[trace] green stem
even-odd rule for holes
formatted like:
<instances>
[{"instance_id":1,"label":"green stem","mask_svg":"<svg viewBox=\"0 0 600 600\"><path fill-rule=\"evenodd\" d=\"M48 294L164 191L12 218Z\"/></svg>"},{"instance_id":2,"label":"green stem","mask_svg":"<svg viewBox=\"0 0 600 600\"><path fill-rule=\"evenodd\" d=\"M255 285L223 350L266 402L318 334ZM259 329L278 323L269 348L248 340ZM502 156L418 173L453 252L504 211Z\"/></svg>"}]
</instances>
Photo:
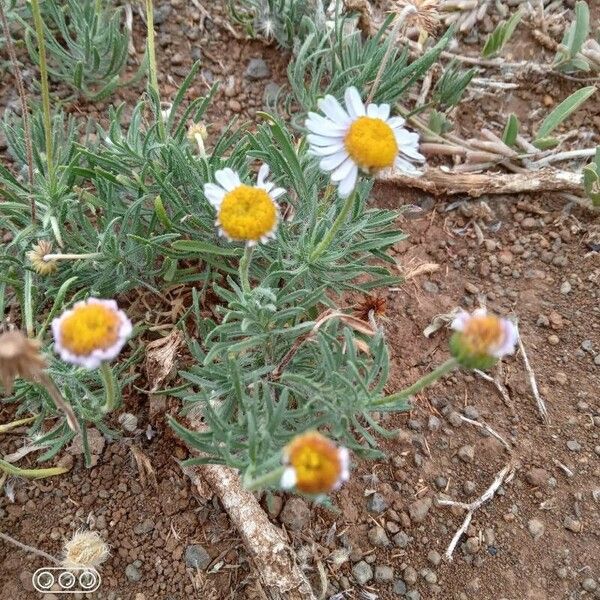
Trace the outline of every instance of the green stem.
<instances>
[{"instance_id":1,"label":"green stem","mask_svg":"<svg viewBox=\"0 0 600 600\"><path fill-rule=\"evenodd\" d=\"M61 467L56 467L40 469L22 469L11 464L1 459L0 460L0 469L9 475L32 479L42 478L59 475L67 472L69 469Z\"/></svg>"},{"instance_id":2,"label":"green stem","mask_svg":"<svg viewBox=\"0 0 600 600\"><path fill-rule=\"evenodd\" d=\"M54 186L54 176L55 178L54 164L52 131L52 124L50 108L50 99L47 64L43 22L41 14L39 0L31 0L31 6L36 34L39 58L40 80L44 122L45 136L45 145L48 174L52 189Z\"/></svg>"},{"instance_id":3,"label":"green stem","mask_svg":"<svg viewBox=\"0 0 600 600\"><path fill-rule=\"evenodd\" d=\"M356 192L352 192L345 201L340 212L326 235L310 254L309 261L312 262L321 256L328 248L335 237L338 231L345 221L350 210L354 204L356 196Z\"/></svg>"},{"instance_id":4,"label":"green stem","mask_svg":"<svg viewBox=\"0 0 600 600\"><path fill-rule=\"evenodd\" d=\"M244 486L250 491L261 490L273 486L278 486L286 466L281 466L255 479L248 481Z\"/></svg>"},{"instance_id":5,"label":"green stem","mask_svg":"<svg viewBox=\"0 0 600 600\"><path fill-rule=\"evenodd\" d=\"M147 47L149 63L149 86L153 91L158 102L158 107L157 120L159 136L163 142L165 139L165 127L160 108L160 94L157 77L157 69L155 43L154 21L153 8L153 0L146 0L146 14L147 36Z\"/></svg>"},{"instance_id":6,"label":"green stem","mask_svg":"<svg viewBox=\"0 0 600 600\"><path fill-rule=\"evenodd\" d=\"M28 424L32 422L36 419L37 415L33 415L35 416L28 417L10 422L5 424L0 424L0 433L4 433L22 425Z\"/></svg>"},{"instance_id":7,"label":"green stem","mask_svg":"<svg viewBox=\"0 0 600 600\"><path fill-rule=\"evenodd\" d=\"M43 256L43 260L47 262L49 261L64 260L71 260L94 259L102 257L102 253L73 254L68 253L51 253Z\"/></svg>"},{"instance_id":8,"label":"green stem","mask_svg":"<svg viewBox=\"0 0 600 600\"><path fill-rule=\"evenodd\" d=\"M410 386L400 391L383 398L381 398L372 403L371 406L381 406L386 404L390 404L407 399L416 394L459 366L458 361L453 357L443 363L435 369L418 380Z\"/></svg>"},{"instance_id":9,"label":"green stem","mask_svg":"<svg viewBox=\"0 0 600 600\"><path fill-rule=\"evenodd\" d=\"M100 374L104 386L106 398L104 407L103 408L103 413L108 414L118 407L118 401L115 380L113 372L108 362L102 362L100 369Z\"/></svg>"},{"instance_id":10,"label":"green stem","mask_svg":"<svg viewBox=\"0 0 600 600\"><path fill-rule=\"evenodd\" d=\"M245 248L244 253L240 260L239 265L239 273L242 290L245 293L249 293L251 290L249 279L249 268L253 252L253 246L248 246L248 244Z\"/></svg>"}]
</instances>

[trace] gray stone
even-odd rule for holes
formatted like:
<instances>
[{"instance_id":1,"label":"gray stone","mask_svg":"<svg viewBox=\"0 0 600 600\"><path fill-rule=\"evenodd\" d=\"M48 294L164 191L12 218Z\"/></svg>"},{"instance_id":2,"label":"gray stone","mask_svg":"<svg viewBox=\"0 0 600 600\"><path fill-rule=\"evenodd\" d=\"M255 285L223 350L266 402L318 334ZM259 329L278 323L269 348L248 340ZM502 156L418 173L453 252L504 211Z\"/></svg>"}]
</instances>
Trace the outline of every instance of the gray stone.
<instances>
[{"instance_id":1,"label":"gray stone","mask_svg":"<svg viewBox=\"0 0 600 600\"><path fill-rule=\"evenodd\" d=\"M276 106L278 95L281 89L281 86L271 80L270 82L266 84L263 95L263 105L267 108L273 108Z\"/></svg>"},{"instance_id":2,"label":"gray stone","mask_svg":"<svg viewBox=\"0 0 600 600\"><path fill-rule=\"evenodd\" d=\"M421 596L419 592L416 590L412 590L408 592L407 592L405 596L407 600L421 600Z\"/></svg>"},{"instance_id":3,"label":"gray stone","mask_svg":"<svg viewBox=\"0 0 600 600\"><path fill-rule=\"evenodd\" d=\"M380 582L388 582L393 580L394 576L394 571L392 567L385 565L377 565L375 568L375 581Z\"/></svg>"},{"instance_id":4,"label":"gray stone","mask_svg":"<svg viewBox=\"0 0 600 600\"><path fill-rule=\"evenodd\" d=\"M581 451L582 448L580 443L575 440L569 440L566 445L569 450L573 452L577 452Z\"/></svg>"},{"instance_id":5,"label":"gray stone","mask_svg":"<svg viewBox=\"0 0 600 600\"><path fill-rule=\"evenodd\" d=\"M411 537L403 531L401 531L392 537L393 541L396 546L400 548L404 548L407 547L413 538Z\"/></svg>"},{"instance_id":6,"label":"gray stone","mask_svg":"<svg viewBox=\"0 0 600 600\"><path fill-rule=\"evenodd\" d=\"M359 585L364 585L373 578L373 571L371 566L363 560L355 564L352 569L352 573L354 578Z\"/></svg>"},{"instance_id":7,"label":"gray stone","mask_svg":"<svg viewBox=\"0 0 600 600\"><path fill-rule=\"evenodd\" d=\"M433 294L438 294L439 292L439 287L436 283L429 281L424 281L422 285L423 289L427 292Z\"/></svg>"},{"instance_id":8,"label":"gray stone","mask_svg":"<svg viewBox=\"0 0 600 600\"><path fill-rule=\"evenodd\" d=\"M427 558L428 560L432 565L437 566L440 564L441 560L441 556L437 551L433 550L432 550L428 553Z\"/></svg>"},{"instance_id":9,"label":"gray stone","mask_svg":"<svg viewBox=\"0 0 600 600\"><path fill-rule=\"evenodd\" d=\"M367 511L375 513L380 513L386 510L388 506L388 504L384 497L379 493L376 492L370 496L367 502Z\"/></svg>"},{"instance_id":10,"label":"gray stone","mask_svg":"<svg viewBox=\"0 0 600 600\"><path fill-rule=\"evenodd\" d=\"M270 69L264 59L260 58L252 58L249 62L245 72L245 76L247 79L254 80L266 79L266 78L270 77L271 73Z\"/></svg>"},{"instance_id":11,"label":"gray stone","mask_svg":"<svg viewBox=\"0 0 600 600\"><path fill-rule=\"evenodd\" d=\"M417 581L417 573L415 569L411 566L407 566L404 570L403 574L403 578L407 585L410 586L415 585Z\"/></svg>"},{"instance_id":12,"label":"gray stone","mask_svg":"<svg viewBox=\"0 0 600 600\"><path fill-rule=\"evenodd\" d=\"M369 542L376 547L382 548L390 546L390 541L384 529L379 526L375 526L369 530L368 535Z\"/></svg>"},{"instance_id":13,"label":"gray stone","mask_svg":"<svg viewBox=\"0 0 600 600\"><path fill-rule=\"evenodd\" d=\"M306 502L302 499L297 497L293 497L286 502L279 519L288 527L293 530L301 530L308 522L310 518L310 510Z\"/></svg>"},{"instance_id":14,"label":"gray stone","mask_svg":"<svg viewBox=\"0 0 600 600\"><path fill-rule=\"evenodd\" d=\"M128 580L132 582L138 582L141 580L142 576L140 569L133 564L128 564L125 570L125 574Z\"/></svg>"},{"instance_id":15,"label":"gray stone","mask_svg":"<svg viewBox=\"0 0 600 600\"><path fill-rule=\"evenodd\" d=\"M432 499L429 497L425 497L417 500L409 505L408 510L411 520L416 523L420 523L424 521L432 505Z\"/></svg>"},{"instance_id":16,"label":"gray stone","mask_svg":"<svg viewBox=\"0 0 600 600\"><path fill-rule=\"evenodd\" d=\"M580 533L582 529L582 525L580 521L574 517L568 516L563 520L563 525L566 529L575 533Z\"/></svg>"},{"instance_id":17,"label":"gray stone","mask_svg":"<svg viewBox=\"0 0 600 600\"><path fill-rule=\"evenodd\" d=\"M160 25L166 21L172 10L172 8L169 4L165 3L155 8L153 17L155 25Z\"/></svg>"},{"instance_id":18,"label":"gray stone","mask_svg":"<svg viewBox=\"0 0 600 600\"><path fill-rule=\"evenodd\" d=\"M400 596L404 596L407 590L407 586L405 582L401 579L395 581L393 587L393 591L395 594Z\"/></svg>"},{"instance_id":19,"label":"gray stone","mask_svg":"<svg viewBox=\"0 0 600 600\"><path fill-rule=\"evenodd\" d=\"M560 293L564 295L566 295L570 293L572 289L572 287L569 281L564 281L561 286L560 289Z\"/></svg>"},{"instance_id":20,"label":"gray stone","mask_svg":"<svg viewBox=\"0 0 600 600\"><path fill-rule=\"evenodd\" d=\"M466 406L464 409L464 413L466 417L473 420L477 420L480 416L479 412L477 408L473 406Z\"/></svg>"},{"instance_id":21,"label":"gray stone","mask_svg":"<svg viewBox=\"0 0 600 600\"><path fill-rule=\"evenodd\" d=\"M461 427L463 423L463 421L461 417L458 412L454 411L453 411L448 414L448 420L453 427Z\"/></svg>"},{"instance_id":22,"label":"gray stone","mask_svg":"<svg viewBox=\"0 0 600 600\"><path fill-rule=\"evenodd\" d=\"M143 535L149 533L154 530L155 525L153 521L149 519L146 519L142 522L134 525L133 530L136 535Z\"/></svg>"},{"instance_id":23,"label":"gray stone","mask_svg":"<svg viewBox=\"0 0 600 600\"><path fill-rule=\"evenodd\" d=\"M448 479L447 478L442 476L439 476L435 478L434 482L436 486L439 490L441 490L445 489L448 483Z\"/></svg>"},{"instance_id":24,"label":"gray stone","mask_svg":"<svg viewBox=\"0 0 600 600\"><path fill-rule=\"evenodd\" d=\"M533 486L538 487L542 486L547 484L549 477L549 472L542 468L532 468L527 472L525 476L528 483Z\"/></svg>"},{"instance_id":25,"label":"gray stone","mask_svg":"<svg viewBox=\"0 0 600 600\"><path fill-rule=\"evenodd\" d=\"M600 366L600 353L596 355L594 359L594 363L596 366Z\"/></svg>"},{"instance_id":26,"label":"gray stone","mask_svg":"<svg viewBox=\"0 0 600 600\"><path fill-rule=\"evenodd\" d=\"M543 522L538 519L533 518L528 521L528 529L530 533L534 538L534 539L538 539L542 536L545 531L545 526Z\"/></svg>"},{"instance_id":27,"label":"gray stone","mask_svg":"<svg viewBox=\"0 0 600 600\"><path fill-rule=\"evenodd\" d=\"M591 592L595 591L598 587L598 585L596 581L592 578L586 578L582 583L582 588L586 591Z\"/></svg>"},{"instance_id":28,"label":"gray stone","mask_svg":"<svg viewBox=\"0 0 600 600\"><path fill-rule=\"evenodd\" d=\"M433 415L431 415L428 420L428 429L431 431L435 431L433 432L440 430L440 429L442 425L441 421L437 416Z\"/></svg>"},{"instance_id":29,"label":"gray stone","mask_svg":"<svg viewBox=\"0 0 600 600\"><path fill-rule=\"evenodd\" d=\"M468 463L473 462L475 454L475 450L473 446L469 445L463 445L458 451L458 456L463 462Z\"/></svg>"},{"instance_id":30,"label":"gray stone","mask_svg":"<svg viewBox=\"0 0 600 600\"><path fill-rule=\"evenodd\" d=\"M212 559L204 547L196 544L197 545L188 545L186 548L184 558L186 565L191 568L198 568L204 570L208 567Z\"/></svg>"}]
</instances>

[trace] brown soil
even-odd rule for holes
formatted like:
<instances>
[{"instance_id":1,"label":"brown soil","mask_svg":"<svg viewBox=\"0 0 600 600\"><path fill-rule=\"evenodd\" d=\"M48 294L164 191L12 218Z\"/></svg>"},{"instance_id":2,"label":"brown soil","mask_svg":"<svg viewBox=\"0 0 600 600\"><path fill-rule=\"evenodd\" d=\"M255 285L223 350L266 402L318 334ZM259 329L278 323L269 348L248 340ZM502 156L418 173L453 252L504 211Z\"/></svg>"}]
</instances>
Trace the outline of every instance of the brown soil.
<instances>
[{"instance_id":1,"label":"brown soil","mask_svg":"<svg viewBox=\"0 0 600 600\"><path fill-rule=\"evenodd\" d=\"M384 291L388 306L384 324L393 359L390 392L413 380L446 358L448 334L444 328L427 339L422 333L436 315L484 304L498 313L517 315L524 344L551 418L548 426L541 421L520 353L491 373L506 386L510 400L505 403L494 385L472 374L454 374L417 397L412 413L382 418L382 425L399 432L381 444L389 460L356 464L351 482L331 499L338 513L315 507L299 530L288 529L289 537L317 590L323 585L324 597L347 598L400 598L401 579L424 600L525 600L600 597L600 593L581 587L588 577L600 583L600 300L600 222L597 216L556 195L495 197L480 201L435 199L413 191L379 185L374 192L375 204L395 209L407 203L422 208L399 217L398 226L411 236L393 250L400 272L409 278L399 291ZM131 396L123 408L139 417L138 431L97 451L98 464L89 470L76 455L69 475L40 482L15 481L14 503L7 495L0 496L0 529L24 542L56 555L72 530L87 527L98 530L110 543L113 555L102 568L103 584L97 598L132 600L203 598L261 598L255 575L238 538L216 500L203 498L175 461L188 455L147 401ZM217 132L235 116L251 120L262 107L266 80L248 82L242 74L250 57L265 57L277 83L284 84L287 56L276 48L232 37L221 6L210 7L211 20L190 3L172 0L169 16L157 27L162 91L167 100L187 73L194 54L199 50L204 64L189 98L204 94L214 79L223 84L207 120ZM457 130L463 137L475 136L483 125L499 127L509 112L516 112L528 132L539 122L539 109L560 101L579 84L559 78L534 76L511 94L483 93L469 98L457 116ZM434 504L419 523L415 502L444 495L468 503L483 493L500 470L509 463L515 467L515 476L477 513L454 553L454 560L438 562L431 550L443 555L465 513ZM0 599L18 600L40 597L30 586L31 574L44 560L0 543ZM599 144L600 104L596 98L569 122L571 148ZM392 581L357 584L351 570L362 560L371 565L393 567ZM210 563L197 570L186 567L184 552L188 544L201 544L210 554ZM533 39L517 39L509 49L515 59L540 55ZM457 419L460 413L488 424L508 442L510 451L480 429ZM155 476L142 478L132 451L134 447L147 457ZM0 450L3 456L23 444L20 435L0 436ZM103 119L107 106L80 103L73 110ZM374 546L372 528L381 525L390 541L389 547ZM125 88L112 100L134 104L140 90ZM5 72L4 106L14 102L12 83ZM269 508L275 521L287 499L275 497ZM434 272L409 277L424 262L438 265ZM382 495L381 512L366 509L374 493ZM0 423L12 420L13 408L0 409ZM136 48L143 48L142 27L137 18ZM138 569L140 578L136 583L126 575L126 567ZM544 532L536 538L529 531L536 527ZM167 409L176 413L175 401Z\"/></svg>"}]
</instances>

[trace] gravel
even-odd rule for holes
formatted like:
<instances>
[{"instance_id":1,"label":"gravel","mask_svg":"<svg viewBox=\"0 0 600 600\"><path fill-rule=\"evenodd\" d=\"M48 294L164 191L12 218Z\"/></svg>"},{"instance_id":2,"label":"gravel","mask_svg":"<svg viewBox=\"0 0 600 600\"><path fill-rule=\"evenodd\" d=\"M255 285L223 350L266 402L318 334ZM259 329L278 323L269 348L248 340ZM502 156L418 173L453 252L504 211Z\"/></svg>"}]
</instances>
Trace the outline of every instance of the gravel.
<instances>
[{"instance_id":1,"label":"gravel","mask_svg":"<svg viewBox=\"0 0 600 600\"><path fill-rule=\"evenodd\" d=\"M354 578L359 585L364 585L373 578L373 570L371 566L363 560L354 565L352 569L352 573Z\"/></svg>"},{"instance_id":2,"label":"gravel","mask_svg":"<svg viewBox=\"0 0 600 600\"><path fill-rule=\"evenodd\" d=\"M245 75L246 78L252 80L259 80L268 78L272 75L269 67L263 58L251 58L246 68Z\"/></svg>"},{"instance_id":3,"label":"gravel","mask_svg":"<svg viewBox=\"0 0 600 600\"><path fill-rule=\"evenodd\" d=\"M427 426L429 431L435 432L441 429L442 423L440 419L436 416L435 415L431 415L428 420L428 424Z\"/></svg>"},{"instance_id":4,"label":"gravel","mask_svg":"<svg viewBox=\"0 0 600 600\"><path fill-rule=\"evenodd\" d=\"M413 538L411 537L403 531L401 531L392 537L393 541L396 546L400 548L404 548L407 547Z\"/></svg>"},{"instance_id":5,"label":"gravel","mask_svg":"<svg viewBox=\"0 0 600 600\"><path fill-rule=\"evenodd\" d=\"M125 574L128 580L132 582L138 582L142 579L142 574L139 568L134 564L128 564L125 570Z\"/></svg>"},{"instance_id":6,"label":"gravel","mask_svg":"<svg viewBox=\"0 0 600 600\"><path fill-rule=\"evenodd\" d=\"M582 447L580 443L575 440L569 440L566 445L569 450L573 452L577 452L581 451Z\"/></svg>"},{"instance_id":7,"label":"gravel","mask_svg":"<svg viewBox=\"0 0 600 600\"><path fill-rule=\"evenodd\" d=\"M598 585L596 581L592 578L586 578L582 583L582 588L586 591L591 592L595 591L598 587Z\"/></svg>"},{"instance_id":8,"label":"gravel","mask_svg":"<svg viewBox=\"0 0 600 600\"><path fill-rule=\"evenodd\" d=\"M369 530L368 535L369 542L376 547L383 548L392 545L384 529L380 526L375 526Z\"/></svg>"},{"instance_id":9,"label":"gravel","mask_svg":"<svg viewBox=\"0 0 600 600\"><path fill-rule=\"evenodd\" d=\"M291 529L294 530L301 530L306 526L310 518L310 510L306 502L302 499L297 497L293 497L286 502L280 516L281 522Z\"/></svg>"},{"instance_id":10,"label":"gravel","mask_svg":"<svg viewBox=\"0 0 600 600\"><path fill-rule=\"evenodd\" d=\"M198 568L203 570L207 568L211 561L211 557L203 546L195 544L197 545L188 545L186 548L184 558L186 565L191 568Z\"/></svg>"},{"instance_id":11,"label":"gravel","mask_svg":"<svg viewBox=\"0 0 600 600\"><path fill-rule=\"evenodd\" d=\"M575 533L580 533L582 529L582 523L577 519L568 515L563 522L563 526L568 530Z\"/></svg>"},{"instance_id":12,"label":"gravel","mask_svg":"<svg viewBox=\"0 0 600 600\"><path fill-rule=\"evenodd\" d=\"M542 468L531 468L526 474L526 479L529 484L536 487L540 487L547 484L549 477L549 472Z\"/></svg>"},{"instance_id":13,"label":"gravel","mask_svg":"<svg viewBox=\"0 0 600 600\"><path fill-rule=\"evenodd\" d=\"M407 566L404 570L403 574L403 578L407 585L410 586L415 585L417 581L417 572L413 567Z\"/></svg>"},{"instance_id":14,"label":"gravel","mask_svg":"<svg viewBox=\"0 0 600 600\"><path fill-rule=\"evenodd\" d=\"M143 522L136 524L133 528L134 533L137 535L143 535L151 532L154 530L155 526L154 522L150 519L145 519Z\"/></svg>"},{"instance_id":15,"label":"gravel","mask_svg":"<svg viewBox=\"0 0 600 600\"><path fill-rule=\"evenodd\" d=\"M432 565L437 566L439 565L442 559L441 560L441 556L436 550L432 550L428 553L427 558L428 560Z\"/></svg>"},{"instance_id":16,"label":"gravel","mask_svg":"<svg viewBox=\"0 0 600 600\"><path fill-rule=\"evenodd\" d=\"M420 523L424 521L432 505L432 499L429 497L425 497L417 500L409 505L408 509L411 520L416 523Z\"/></svg>"},{"instance_id":17,"label":"gravel","mask_svg":"<svg viewBox=\"0 0 600 600\"><path fill-rule=\"evenodd\" d=\"M475 450L473 446L469 445L463 445L458 451L458 456L463 462L468 463L473 462L475 455Z\"/></svg>"},{"instance_id":18,"label":"gravel","mask_svg":"<svg viewBox=\"0 0 600 600\"><path fill-rule=\"evenodd\" d=\"M389 582L393 580L394 576L394 572L393 568L387 565L377 565L375 568L375 581L380 582Z\"/></svg>"},{"instance_id":19,"label":"gravel","mask_svg":"<svg viewBox=\"0 0 600 600\"><path fill-rule=\"evenodd\" d=\"M395 581L393 587L393 591L395 594L400 596L404 596L407 590L407 586L405 582L401 579Z\"/></svg>"},{"instance_id":20,"label":"gravel","mask_svg":"<svg viewBox=\"0 0 600 600\"><path fill-rule=\"evenodd\" d=\"M387 501L385 499L381 494L376 492L370 496L367 502L367 511L375 513L382 513L387 509L388 505Z\"/></svg>"},{"instance_id":21,"label":"gravel","mask_svg":"<svg viewBox=\"0 0 600 600\"><path fill-rule=\"evenodd\" d=\"M543 522L538 519L533 518L528 521L528 529L530 533L534 538L534 539L538 539L542 536L545 531L545 526Z\"/></svg>"}]
</instances>

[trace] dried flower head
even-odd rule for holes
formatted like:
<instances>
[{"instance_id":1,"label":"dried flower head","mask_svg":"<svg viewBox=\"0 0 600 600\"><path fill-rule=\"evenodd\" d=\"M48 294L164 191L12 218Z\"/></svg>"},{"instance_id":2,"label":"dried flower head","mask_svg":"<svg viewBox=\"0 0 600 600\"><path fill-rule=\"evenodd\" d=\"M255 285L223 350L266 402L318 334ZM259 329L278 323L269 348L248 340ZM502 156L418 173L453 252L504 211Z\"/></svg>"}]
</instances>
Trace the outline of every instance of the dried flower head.
<instances>
[{"instance_id":1,"label":"dried flower head","mask_svg":"<svg viewBox=\"0 0 600 600\"><path fill-rule=\"evenodd\" d=\"M193 123L188 129L187 136L188 140L193 142L196 141L198 135L202 140L206 140L208 136L206 125L202 121L197 123Z\"/></svg>"},{"instance_id":2,"label":"dried flower head","mask_svg":"<svg viewBox=\"0 0 600 600\"><path fill-rule=\"evenodd\" d=\"M310 112L305 124L309 133L307 137L311 153L320 157L320 169L331 174L331 182L338 186L338 196L345 198L351 194L357 182L359 170L368 174L376 173L380 170L394 166L405 173L415 175L420 174L411 161L424 162L425 158L418 152L419 142L419 135L404 128L405 119L398 116L390 117L390 104L364 104L356 87L348 87L345 92L345 108L330 94L318 101L318 106L325 116Z\"/></svg>"},{"instance_id":3,"label":"dried flower head","mask_svg":"<svg viewBox=\"0 0 600 600\"><path fill-rule=\"evenodd\" d=\"M299 491L308 494L326 494L339 488L343 483L349 479L349 454L347 448L339 447L330 440L317 432L308 432L295 437L283 451L283 461L286 466L281 479L281 487L285 489L295 488Z\"/></svg>"},{"instance_id":4,"label":"dried flower head","mask_svg":"<svg viewBox=\"0 0 600 600\"><path fill-rule=\"evenodd\" d=\"M421 32L425 32L432 35L436 33L441 24L441 16L438 11L439 5L439 0L395 0L392 9L388 12L399 14L408 6L412 6L415 10L405 16L405 20L408 25L416 27Z\"/></svg>"},{"instance_id":5,"label":"dried flower head","mask_svg":"<svg viewBox=\"0 0 600 600\"><path fill-rule=\"evenodd\" d=\"M216 224L219 229L219 233L231 241L245 241L248 246L253 246L260 242L266 243L270 238L274 238L279 219L279 207L276 200L285 193L284 189L275 187L275 183L266 181L269 171L268 165L262 165L259 171L256 186L242 184L240 176L229 167L215 172L215 178L218 184L208 183L204 185L204 192L209 202L217 212Z\"/></svg>"},{"instance_id":6,"label":"dried flower head","mask_svg":"<svg viewBox=\"0 0 600 600\"><path fill-rule=\"evenodd\" d=\"M44 257L52 252L52 243L46 240L41 240L33 246L31 250L27 252L26 256L32 265L33 269L40 275L48 275L57 271L58 267L57 261L51 259L46 261Z\"/></svg>"},{"instance_id":7,"label":"dried flower head","mask_svg":"<svg viewBox=\"0 0 600 600\"><path fill-rule=\"evenodd\" d=\"M370 313L372 312L375 317L380 317L385 315L387 301L385 297L377 295L366 295L356 307L355 312L356 316L365 321L370 321Z\"/></svg>"},{"instance_id":8,"label":"dried flower head","mask_svg":"<svg viewBox=\"0 0 600 600\"><path fill-rule=\"evenodd\" d=\"M108 545L96 531L80 531L75 532L72 538L65 543L63 550L64 556L62 562L64 567L73 569L84 568L97 568L108 559L110 554Z\"/></svg>"},{"instance_id":9,"label":"dried flower head","mask_svg":"<svg viewBox=\"0 0 600 600\"><path fill-rule=\"evenodd\" d=\"M510 320L487 314L484 308L475 310L472 314L462 311L456 316L451 326L455 331L450 343L452 354L464 367L476 369L488 369L506 354L513 354L518 337L517 328Z\"/></svg>"},{"instance_id":10,"label":"dried flower head","mask_svg":"<svg viewBox=\"0 0 600 600\"><path fill-rule=\"evenodd\" d=\"M40 353L40 343L36 340L29 339L19 331L11 331L0 334L0 380L7 394L11 394L15 378L19 377L31 381L38 380L43 370L46 366L46 362Z\"/></svg>"},{"instance_id":11,"label":"dried flower head","mask_svg":"<svg viewBox=\"0 0 600 600\"><path fill-rule=\"evenodd\" d=\"M52 322L52 328L56 350L64 361L91 369L99 367L102 362L114 359L124 346L132 331L132 324L123 311L119 309L115 301L89 298L85 301L77 302L72 309L66 311Z\"/></svg>"}]
</instances>

